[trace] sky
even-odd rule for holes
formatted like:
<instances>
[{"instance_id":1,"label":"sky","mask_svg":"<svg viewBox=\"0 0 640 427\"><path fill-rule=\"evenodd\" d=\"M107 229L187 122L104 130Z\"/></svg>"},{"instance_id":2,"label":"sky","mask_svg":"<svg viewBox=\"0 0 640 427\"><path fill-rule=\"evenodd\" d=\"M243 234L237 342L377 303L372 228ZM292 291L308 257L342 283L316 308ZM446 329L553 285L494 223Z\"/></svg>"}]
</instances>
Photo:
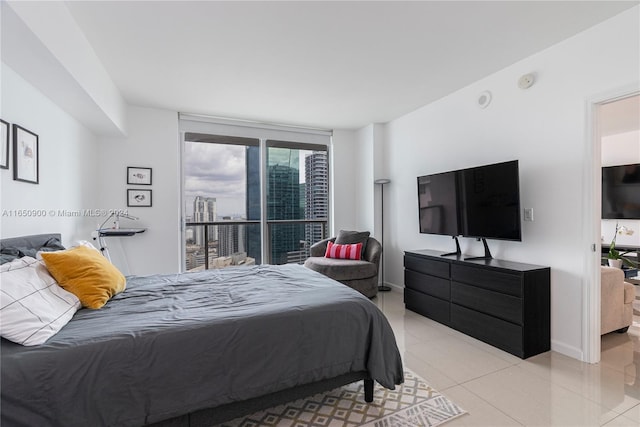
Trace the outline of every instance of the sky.
<instances>
[{"instance_id":1,"label":"sky","mask_svg":"<svg viewBox=\"0 0 640 427\"><path fill-rule=\"evenodd\" d=\"M184 165L185 182L184 191L187 217L193 214L193 201L196 196L215 197L216 201L218 218L224 216L245 217L246 212L245 201L246 187L245 164L245 147L237 145L185 142ZM304 157L312 152L300 150L300 170L304 171ZM304 182L304 172L300 176L300 182Z\"/></svg>"},{"instance_id":2,"label":"sky","mask_svg":"<svg viewBox=\"0 0 640 427\"><path fill-rule=\"evenodd\" d=\"M198 195L205 197L216 197L218 217L238 214L245 215L245 203L246 184L245 169L245 146L186 142L185 147L184 160L185 182L184 191L186 207L186 213L189 217L193 212L193 200Z\"/></svg>"}]
</instances>

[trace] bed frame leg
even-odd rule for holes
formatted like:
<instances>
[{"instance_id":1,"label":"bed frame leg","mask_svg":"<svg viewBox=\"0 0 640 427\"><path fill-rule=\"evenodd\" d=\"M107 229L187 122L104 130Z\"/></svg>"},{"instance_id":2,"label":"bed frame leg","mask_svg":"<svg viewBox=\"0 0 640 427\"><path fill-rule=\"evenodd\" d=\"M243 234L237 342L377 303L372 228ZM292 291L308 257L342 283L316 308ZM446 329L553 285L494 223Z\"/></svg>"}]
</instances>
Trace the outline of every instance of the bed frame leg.
<instances>
[{"instance_id":1,"label":"bed frame leg","mask_svg":"<svg viewBox=\"0 0 640 427\"><path fill-rule=\"evenodd\" d=\"M364 379L364 383L365 401L369 403L374 401L373 400L374 388L374 383L373 379Z\"/></svg>"}]
</instances>

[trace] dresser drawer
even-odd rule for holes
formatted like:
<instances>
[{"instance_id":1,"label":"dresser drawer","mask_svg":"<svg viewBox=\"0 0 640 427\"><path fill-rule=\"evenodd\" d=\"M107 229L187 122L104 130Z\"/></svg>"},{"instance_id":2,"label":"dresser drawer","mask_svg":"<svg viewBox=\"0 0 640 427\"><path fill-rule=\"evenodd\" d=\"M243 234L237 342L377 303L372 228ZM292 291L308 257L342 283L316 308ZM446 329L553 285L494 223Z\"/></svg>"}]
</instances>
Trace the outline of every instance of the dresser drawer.
<instances>
[{"instance_id":1,"label":"dresser drawer","mask_svg":"<svg viewBox=\"0 0 640 427\"><path fill-rule=\"evenodd\" d=\"M450 280L421 273L414 271L405 269L405 287L443 299L448 301L450 298Z\"/></svg>"},{"instance_id":2,"label":"dresser drawer","mask_svg":"<svg viewBox=\"0 0 640 427\"><path fill-rule=\"evenodd\" d=\"M457 305L452 303L451 308L451 326L460 331L496 347L522 358L524 357L523 342L523 334L522 327Z\"/></svg>"},{"instance_id":3,"label":"dresser drawer","mask_svg":"<svg viewBox=\"0 0 640 427\"><path fill-rule=\"evenodd\" d=\"M405 307L422 315L430 318L445 325L449 325L449 317L450 305L449 301L445 301L432 296L415 291L411 289L405 288L404 293Z\"/></svg>"},{"instance_id":4,"label":"dresser drawer","mask_svg":"<svg viewBox=\"0 0 640 427\"><path fill-rule=\"evenodd\" d=\"M522 297L522 276L518 274L512 274L494 270L455 264L451 266L451 279L455 281L490 290L518 297Z\"/></svg>"},{"instance_id":5,"label":"dresser drawer","mask_svg":"<svg viewBox=\"0 0 640 427\"><path fill-rule=\"evenodd\" d=\"M550 268L496 259L484 260L465 260L461 258L442 257L438 251L425 249L412 252L407 251L404 256L405 276L404 302L406 308L510 353L521 358L526 358L550 350Z\"/></svg>"},{"instance_id":6,"label":"dresser drawer","mask_svg":"<svg viewBox=\"0 0 640 427\"><path fill-rule=\"evenodd\" d=\"M508 295L456 282L451 282L451 302L513 323L522 325L522 299Z\"/></svg>"},{"instance_id":7,"label":"dresser drawer","mask_svg":"<svg viewBox=\"0 0 640 427\"><path fill-rule=\"evenodd\" d=\"M421 257L409 255L405 255L404 260L404 265L406 269L447 279L450 277L449 263L444 261L439 261Z\"/></svg>"}]
</instances>

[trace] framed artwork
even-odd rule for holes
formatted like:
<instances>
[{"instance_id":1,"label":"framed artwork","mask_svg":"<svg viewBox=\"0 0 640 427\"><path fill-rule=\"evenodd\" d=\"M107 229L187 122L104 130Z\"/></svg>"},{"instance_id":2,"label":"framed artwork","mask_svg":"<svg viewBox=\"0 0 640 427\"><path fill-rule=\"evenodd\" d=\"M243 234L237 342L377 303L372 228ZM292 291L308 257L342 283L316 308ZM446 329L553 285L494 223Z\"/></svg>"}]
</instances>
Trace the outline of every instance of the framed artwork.
<instances>
[{"instance_id":1,"label":"framed artwork","mask_svg":"<svg viewBox=\"0 0 640 427\"><path fill-rule=\"evenodd\" d=\"M39 140L38 135L16 124L13 124L13 150L14 170L13 174L14 180L37 184L39 183Z\"/></svg>"},{"instance_id":2,"label":"framed artwork","mask_svg":"<svg viewBox=\"0 0 640 427\"><path fill-rule=\"evenodd\" d=\"M0 118L0 168L5 169L9 169L9 124Z\"/></svg>"},{"instance_id":3,"label":"framed artwork","mask_svg":"<svg viewBox=\"0 0 640 427\"><path fill-rule=\"evenodd\" d=\"M152 190L128 189L127 192L127 207L152 207Z\"/></svg>"},{"instance_id":4,"label":"framed artwork","mask_svg":"<svg viewBox=\"0 0 640 427\"><path fill-rule=\"evenodd\" d=\"M140 185L152 185L152 168L131 167L127 167L127 184Z\"/></svg>"}]
</instances>

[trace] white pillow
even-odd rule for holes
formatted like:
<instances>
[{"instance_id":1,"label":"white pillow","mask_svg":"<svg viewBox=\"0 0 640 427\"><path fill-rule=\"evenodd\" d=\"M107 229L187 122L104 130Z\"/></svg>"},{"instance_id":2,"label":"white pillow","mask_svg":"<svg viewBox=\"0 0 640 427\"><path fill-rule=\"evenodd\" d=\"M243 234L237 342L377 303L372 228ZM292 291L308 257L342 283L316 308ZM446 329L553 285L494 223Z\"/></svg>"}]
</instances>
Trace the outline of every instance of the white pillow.
<instances>
[{"instance_id":1,"label":"white pillow","mask_svg":"<svg viewBox=\"0 0 640 427\"><path fill-rule=\"evenodd\" d=\"M90 241L82 240L78 240L71 246L73 247L80 246L84 246L94 250L99 251Z\"/></svg>"},{"instance_id":2,"label":"white pillow","mask_svg":"<svg viewBox=\"0 0 640 427\"><path fill-rule=\"evenodd\" d=\"M44 263L31 257L24 257L0 266L0 335L4 338L26 346L42 344L65 326L81 306L79 299L73 294L61 288L47 270Z\"/></svg>"}]
</instances>

